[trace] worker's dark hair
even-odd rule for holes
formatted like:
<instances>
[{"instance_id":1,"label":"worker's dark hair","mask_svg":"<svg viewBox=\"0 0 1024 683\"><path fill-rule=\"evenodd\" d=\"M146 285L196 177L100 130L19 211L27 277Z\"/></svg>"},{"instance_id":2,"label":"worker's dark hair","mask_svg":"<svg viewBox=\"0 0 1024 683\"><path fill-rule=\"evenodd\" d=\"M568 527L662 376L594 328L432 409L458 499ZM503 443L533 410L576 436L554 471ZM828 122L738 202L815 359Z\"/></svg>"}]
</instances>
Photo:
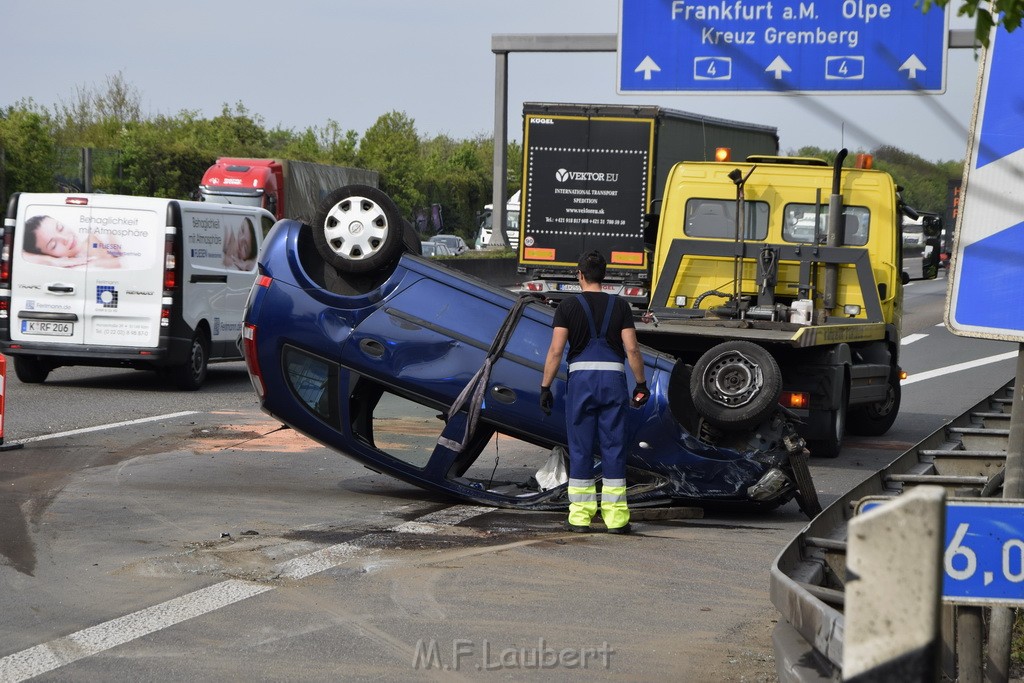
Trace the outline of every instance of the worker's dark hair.
<instances>
[{"instance_id":1,"label":"worker's dark hair","mask_svg":"<svg viewBox=\"0 0 1024 683\"><path fill-rule=\"evenodd\" d=\"M578 269L581 273L586 281L590 283L602 283L605 277L607 264L601 253L597 251L590 251L582 256L578 264Z\"/></svg>"}]
</instances>

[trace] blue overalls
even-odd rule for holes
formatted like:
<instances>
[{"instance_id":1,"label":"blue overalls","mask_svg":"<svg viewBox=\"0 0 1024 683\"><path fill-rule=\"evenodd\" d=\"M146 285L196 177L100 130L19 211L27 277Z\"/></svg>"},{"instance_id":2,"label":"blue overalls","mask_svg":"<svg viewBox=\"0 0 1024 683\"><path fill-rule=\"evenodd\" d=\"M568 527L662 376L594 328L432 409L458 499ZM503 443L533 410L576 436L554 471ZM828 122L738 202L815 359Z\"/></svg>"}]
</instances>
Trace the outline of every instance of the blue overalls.
<instances>
[{"instance_id":1,"label":"blue overalls","mask_svg":"<svg viewBox=\"0 0 1024 683\"><path fill-rule=\"evenodd\" d=\"M577 298L589 324L590 341L569 365L566 420L569 450L569 478L567 491L569 500L569 524L588 527L598 508L594 466L595 449L600 449L602 472L601 514L607 529L623 528L630 520L626 499L625 461L626 451L625 434L628 403L624 358L608 344L606 338L615 302L610 296L601 328L597 329L592 310L581 293Z\"/></svg>"}]
</instances>

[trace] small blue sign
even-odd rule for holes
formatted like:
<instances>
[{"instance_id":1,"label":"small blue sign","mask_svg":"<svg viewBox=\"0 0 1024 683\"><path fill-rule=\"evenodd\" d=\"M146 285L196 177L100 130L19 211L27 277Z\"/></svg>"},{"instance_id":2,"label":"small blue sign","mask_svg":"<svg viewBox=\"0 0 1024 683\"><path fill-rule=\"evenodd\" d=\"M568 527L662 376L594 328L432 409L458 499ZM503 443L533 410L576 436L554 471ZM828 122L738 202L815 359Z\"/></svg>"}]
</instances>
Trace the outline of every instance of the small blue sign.
<instances>
[{"instance_id":1,"label":"small blue sign","mask_svg":"<svg viewBox=\"0 0 1024 683\"><path fill-rule=\"evenodd\" d=\"M947 500L944 553L942 599L959 604L1024 606L1024 501L1005 501L998 499L979 499L975 501ZM883 504L878 499L866 500L858 509L860 513Z\"/></svg>"},{"instance_id":2,"label":"small blue sign","mask_svg":"<svg viewBox=\"0 0 1024 683\"><path fill-rule=\"evenodd\" d=\"M948 37L947 11L937 8L923 14L915 0L621 0L618 60L618 92L623 93L671 94L685 92L750 93L944 93Z\"/></svg>"}]
</instances>

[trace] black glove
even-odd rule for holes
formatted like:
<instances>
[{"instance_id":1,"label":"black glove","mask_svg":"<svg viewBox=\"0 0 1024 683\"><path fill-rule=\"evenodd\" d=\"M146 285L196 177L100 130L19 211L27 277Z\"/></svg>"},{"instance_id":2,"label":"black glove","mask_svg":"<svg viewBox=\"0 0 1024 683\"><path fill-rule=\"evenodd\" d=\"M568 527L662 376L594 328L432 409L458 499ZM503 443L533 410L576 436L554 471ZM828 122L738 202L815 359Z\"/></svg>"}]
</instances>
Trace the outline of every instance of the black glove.
<instances>
[{"instance_id":1,"label":"black glove","mask_svg":"<svg viewBox=\"0 0 1024 683\"><path fill-rule=\"evenodd\" d=\"M636 386L632 394L631 405L638 408L646 404L650 396L650 390L649 390L646 382L639 382Z\"/></svg>"},{"instance_id":2,"label":"black glove","mask_svg":"<svg viewBox=\"0 0 1024 683\"><path fill-rule=\"evenodd\" d=\"M543 411L545 415L551 415L553 404L553 396L550 387L541 386L539 401L541 410Z\"/></svg>"}]
</instances>

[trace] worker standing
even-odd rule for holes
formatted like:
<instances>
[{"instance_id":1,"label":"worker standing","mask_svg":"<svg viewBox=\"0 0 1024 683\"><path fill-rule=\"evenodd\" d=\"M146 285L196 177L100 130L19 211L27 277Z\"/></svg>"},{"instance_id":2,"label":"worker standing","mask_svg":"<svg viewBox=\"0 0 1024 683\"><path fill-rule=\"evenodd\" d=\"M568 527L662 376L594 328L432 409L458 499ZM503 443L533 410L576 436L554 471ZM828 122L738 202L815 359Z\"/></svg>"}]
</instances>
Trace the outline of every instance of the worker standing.
<instances>
[{"instance_id":1,"label":"worker standing","mask_svg":"<svg viewBox=\"0 0 1024 683\"><path fill-rule=\"evenodd\" d=\"M540 394L540 405L545 414L550 415L554 400L551 388L568 342L568 382L566 392L566 422L569 451L569 478L568 485L569 511L567 529L586 533L598 509L594 461L595 452L600 454L602 473L601 514L609 533L630 533L629 512L626 497L626 421L628 406L641 407L651 395L646 384L644 364L638 346L631 308L625 300L601 291L607 264L600 252L591 251L579 261L577 274L582 293L561 302L555 312L551 342L546 358ZM637 383L631 398L627 390L626 364Z\"/></svg>"}]
</instances>

